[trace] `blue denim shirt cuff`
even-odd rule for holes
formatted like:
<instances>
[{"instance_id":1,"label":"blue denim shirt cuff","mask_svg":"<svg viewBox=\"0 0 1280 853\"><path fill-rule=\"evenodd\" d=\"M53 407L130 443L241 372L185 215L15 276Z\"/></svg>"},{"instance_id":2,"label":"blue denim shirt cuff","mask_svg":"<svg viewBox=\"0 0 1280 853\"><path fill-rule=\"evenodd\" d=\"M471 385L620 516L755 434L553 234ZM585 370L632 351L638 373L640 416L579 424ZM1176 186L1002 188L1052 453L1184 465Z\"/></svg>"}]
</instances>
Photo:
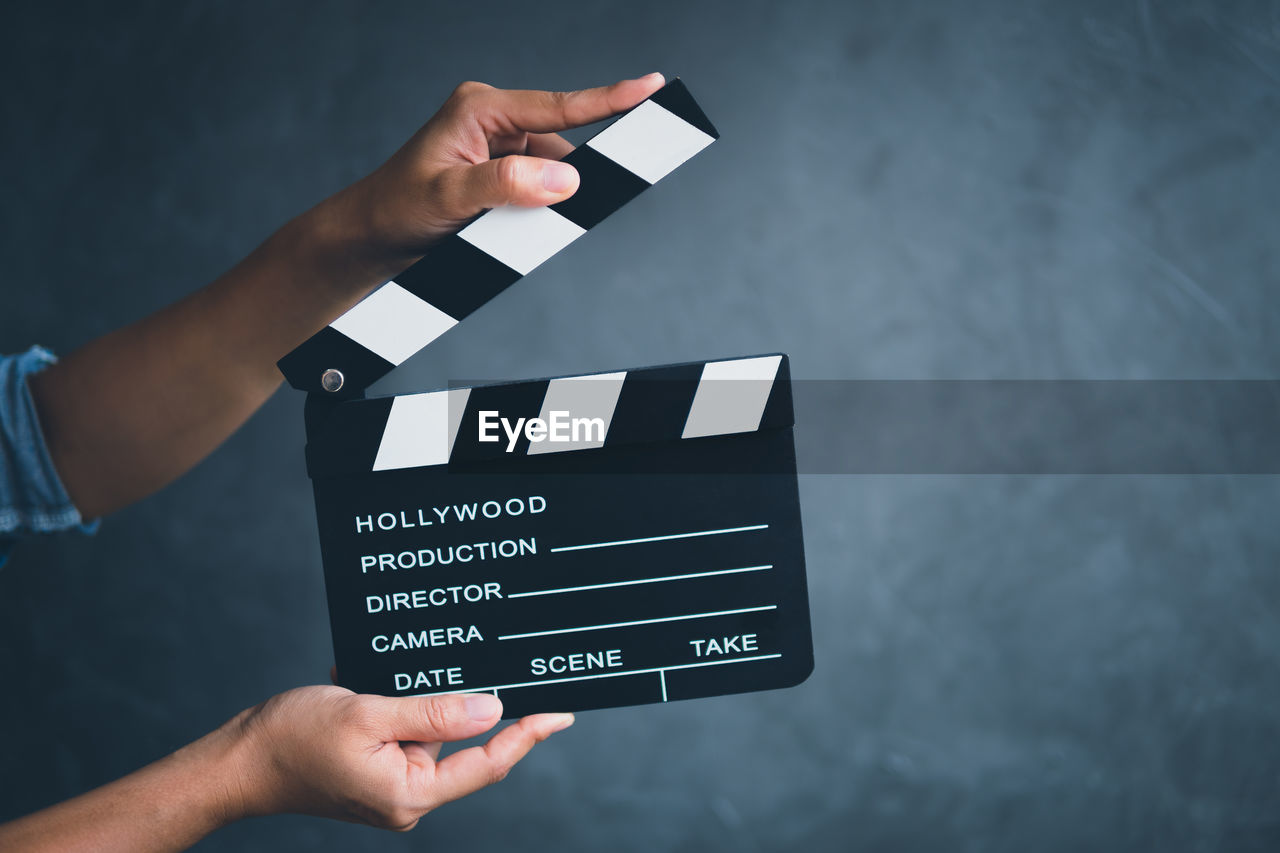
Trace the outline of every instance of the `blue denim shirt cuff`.
<instances>
[{"instance_id":1,"label":"blue denim shirt cuff","mask_svg":"<svg viewBox=\"0 0 1280 853\"><path fill-rule=\"evenodd\" d=\"M56 362L56 358L42 347L33 347L25 353L0 358L0 566L4 561L15 540L22 536L76 529L89 534L96 532L98 525L96 520L86 523L72 502L56 471L43 436L36 409L27 384L27 377Z\"/></svg>"}]
</instances>

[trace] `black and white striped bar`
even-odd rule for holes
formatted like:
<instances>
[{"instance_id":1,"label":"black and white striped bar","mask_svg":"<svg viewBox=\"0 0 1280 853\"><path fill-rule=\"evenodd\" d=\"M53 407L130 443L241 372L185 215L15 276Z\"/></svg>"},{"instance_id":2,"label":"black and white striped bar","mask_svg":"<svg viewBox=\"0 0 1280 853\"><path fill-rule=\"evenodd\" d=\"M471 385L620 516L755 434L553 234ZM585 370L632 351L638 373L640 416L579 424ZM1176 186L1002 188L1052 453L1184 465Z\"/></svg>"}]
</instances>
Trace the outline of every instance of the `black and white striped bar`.
<instances>
[{"instance_id":1,"label":"black and white striped bar","mask_svg":"<svg viewBox=\"0 0 1280 853\"><path fill-rule=\"evenodd\" d=\"M677 78L565 157L580 172L580 187L570 199L547 208L504 207L490 210L430 250L424 258L374 292L280 361L279 367L293 388L353 397L427 345L718 138L718 133Z\"/></svg>"},{"instance_id":2,"label":"black and white striped bar","mask_svg":"<svg viewBox=\"0 0 1280 853\"><path fill-rule=\"evenodd\" d=\"M496 691L508 716L662 702L792 686L806 679L813 666L795 461L789 371L785 355L775 354L340 402L309 423L308 463L313 482L339 682L356 691L402 696L465 691ZM515 422L536 418L548 424L559 413L597 426L552 442L526 433L485 443L479 432L483 413Z\"/></svg>"},{"instance_id":3,"label":"black and white striped bar","mask_svg":"<svg viewBox=\"0 0 1280 853\"><path fill-rule=\"evenodd\" d=\"M650 442L710 438L788 427L793 423L788 363L783 353L436 391L343 402L308 439L308 468L312 477L458 464L511 463L522 457L577 452ZM565 427L565 439L512 437L503 428L536 418L549 425L556 419Z\"/></svg>"}]
</instances>

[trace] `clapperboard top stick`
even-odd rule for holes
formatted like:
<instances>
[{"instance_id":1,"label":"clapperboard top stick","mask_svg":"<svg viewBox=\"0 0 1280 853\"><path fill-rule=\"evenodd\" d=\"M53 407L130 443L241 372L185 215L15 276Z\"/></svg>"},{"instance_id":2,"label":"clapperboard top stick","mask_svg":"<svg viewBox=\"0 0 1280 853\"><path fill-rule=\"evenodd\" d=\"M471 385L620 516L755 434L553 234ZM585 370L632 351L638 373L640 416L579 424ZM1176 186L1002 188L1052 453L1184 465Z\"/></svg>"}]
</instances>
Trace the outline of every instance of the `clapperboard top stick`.
<instances>
[{"instance_id":1,"label":"clapperboard top stick","mask_svg":"<svg viewBox=\"0 0 1280 853\"><path fill-rule=\"evenodd\" d=\"M439 466L511 461L548 454L618 448L626 445L728 436L791 427L794 422L788 360L782 353L474 386L342 402L310 430L307 447L308 471L312 478Z\"/></svg>"},{"instance_id":2,"label":"clapperboard top stick","mask_svg":"<svg viewBox=\"0 0 1280 853\"><path fill-rule=\"evenodd\" d=\"M546 208L501 207L487 211L456 234L435 245L421 260L382 286L280 361L279 368L293 388L340 397L357 397L376 381L717 139L719 135L678 77L563 158L580 172L580 187L571 198Z\"/></svg>"}]
</instances>

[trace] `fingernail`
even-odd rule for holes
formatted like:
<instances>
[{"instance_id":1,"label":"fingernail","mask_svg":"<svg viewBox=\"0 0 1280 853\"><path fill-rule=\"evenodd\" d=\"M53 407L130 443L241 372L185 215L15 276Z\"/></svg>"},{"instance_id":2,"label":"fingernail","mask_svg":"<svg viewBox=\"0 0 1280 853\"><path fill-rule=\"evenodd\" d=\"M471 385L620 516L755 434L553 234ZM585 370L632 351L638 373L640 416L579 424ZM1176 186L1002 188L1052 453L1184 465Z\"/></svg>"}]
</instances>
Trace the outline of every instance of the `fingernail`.
<instances>
[{"instance_id":1,"label":"fingernail","mask_svg":"<svg viewBox=\"0 0 1280 853\"><path fill-rule=\"evenodd\" d=\"M559 732L571 726L575 721L574 715L570 714L564 714L551 730L551 733Z\"/></svg>"},{"instance_id":2,"label":"fingernail","mask_svg":"<svg viewBox=\"0 0 1280 853\"><path fill-rule=\"evenodd\" d=\"M544 188L553 193L562 193L574 187L577 181L577 171L570 165L558 162L551 162L543 167L542 177Z\"/></svg>"},{"instance_id":3,"label":"fingernail","mask_svg":"<svg viewBox=\"0 0 1280 853\"><path fill-rule=\"evenodd\" d=\"M475 694L467 697L464 704L467 714L474 720L489 720L501 711L501 704L497 697L487 694Z\"/></svg>"},{"instance_id":4,"label":"fingernail","mask_svg":"<svg viewBox=\"0 0 1280 853\"><path fill-rule=\"evenodd\" d=\"M664 75L658 72L652 72L639 79L644 80L656 80L665 81Z\"/></svg>"}]
</instances>

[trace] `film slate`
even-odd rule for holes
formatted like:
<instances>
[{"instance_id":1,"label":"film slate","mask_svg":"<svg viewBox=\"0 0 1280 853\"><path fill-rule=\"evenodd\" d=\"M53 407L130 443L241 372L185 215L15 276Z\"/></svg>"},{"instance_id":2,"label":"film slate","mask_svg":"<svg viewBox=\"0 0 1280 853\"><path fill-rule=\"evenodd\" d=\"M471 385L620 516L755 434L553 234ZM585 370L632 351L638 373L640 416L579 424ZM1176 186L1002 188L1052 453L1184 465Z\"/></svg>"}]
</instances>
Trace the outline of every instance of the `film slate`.
<instances>
[{"instance_id":1,"label":"film slate","mask_svg":"<svg viewBox=\"0 0 1280 853\"><path fill-rule=\"evenodd\" d=\"M339 683L354 690L389 695L490 691L502 697L506 716L661 702L792 686L806 679L813 665L794 451L790 377L787 356L777 354L342 402L309 423L307 458L314 489Z\"/></svg>"}]
</instances>

